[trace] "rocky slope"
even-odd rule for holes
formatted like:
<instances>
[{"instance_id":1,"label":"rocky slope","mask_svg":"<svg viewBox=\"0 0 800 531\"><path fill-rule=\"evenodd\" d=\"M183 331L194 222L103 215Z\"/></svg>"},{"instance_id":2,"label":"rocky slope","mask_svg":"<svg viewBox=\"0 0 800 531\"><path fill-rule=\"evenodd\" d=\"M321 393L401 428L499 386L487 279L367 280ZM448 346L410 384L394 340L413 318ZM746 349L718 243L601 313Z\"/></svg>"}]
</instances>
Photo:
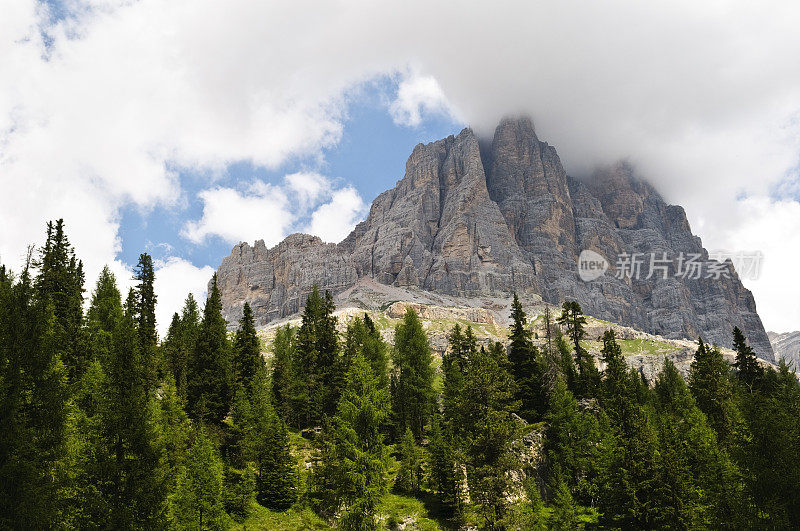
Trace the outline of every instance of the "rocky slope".
<instances>
[{"instance_id":1,"label":"rocky slope","mask_svg":"<svg viewBox=\"0 0 800 531\"><path fill-rule=\"evenodd\" d=\"M555 148L539 140L528 118L503 120L490 142L482 143L470 129L436 142L416 146L408 160L405 175L394 188L376 197L367 218L340 244L323 243L319 238L295 233L270 250L260 241L236 245L217 272L227 318L234 323L245 300L250 302L260 325L298 312L313 285L340 294L365 279L396 288L406 287L457 298L506 297L514 290L530 301L539 300L558 305L565 299L578 299L587 314L673 339L704 337L709 342L730 346L732 326L740 326L761 358L773 360L772 350L750 292L743 287L734 271L728 279L676 278L676 263L670 265L665 279L657 273L648 279L646 266L638 279L615 275L617 258L622 253L665 253L671 258L695 252L704 262L709 258L699 239L692 234L682 207L667 205L651 186L637 178L625 162L599 170L585 182L567 176ZM576 258L586 248L605 256L611 266L604 276L585 283L579 278Z\"/></svg>"},{"instance_id":2,"label":"rocky slope","mask_svg":"<svg viewBox=\"0 0 800 531\"><path fill-rule=\"evenodd\" d=\"M800 331L796 331L781 334L774 332L767 332L774 352L775 360L778 361L782 359L792 366L796 371L800 372Z\"/></svg>"}]
</instances>

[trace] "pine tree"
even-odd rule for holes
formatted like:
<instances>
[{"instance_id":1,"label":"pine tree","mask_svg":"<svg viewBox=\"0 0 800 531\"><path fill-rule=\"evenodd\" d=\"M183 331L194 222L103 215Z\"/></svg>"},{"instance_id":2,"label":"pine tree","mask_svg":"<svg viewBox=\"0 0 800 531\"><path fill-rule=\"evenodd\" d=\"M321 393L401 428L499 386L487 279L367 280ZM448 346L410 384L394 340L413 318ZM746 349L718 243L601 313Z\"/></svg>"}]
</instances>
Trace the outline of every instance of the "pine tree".
<instances>
[{"instance_id":1,"label":"pine tree","mask_svg":"<svg viewBox=\"0 0 800 531\"><path fill-rule=\"evenodd\" d=\"M368 314L364 313L363 318L354 318L349 322L345 335L344 348L345 358L350 361L357 353L361 353L372 367L379 381L380 387L388 389L389 381L387 346Z\"/></svg>"},{"instance_id":2,"label":"pine tree","mask_svg":"<svg viewBox=\"0 0 800 531\"><path fill-rule=\"evenodd\" d=\"M443 386L442 400L444 420L455 434L462 437L465 426L461 405L463 396L468 361L477 351L477 342L468 327L468 335L462 334L461 327L456 323L448 337L450 348L444 355L442 360Z\"/></svg>"},{"instance_id":3,"label":"pine tree","mask_svg":"<svg viewBox=\"0 0 800 531\"><path fill-rule=\"evenodd\" d=\"M544 446L548 467L551 472L551 483L558 484L562 482L570 489L570 493L578 498L583 505L590 505L597 496L597 483L599 459L599 448L602 441L602 431L599 422L592 413L579 410L577 401L567 387L563 378L559 376L550 395L548 410L545 416L547 428Z\"/></svg>"},{"instance_id":4,"label":"pine tree","mask_svg":"<svg viewBox=\"0 0 800 531\"><path fill-rule=\"evenodd\" d=\"M709 347L699 338L698 348L691 366L689 378L689 386L698 406L707 416L710 424L716 432L720 443L727 445L732 439L740 421L740 414L734 400L733 391L729 375L730 368L717 347Z\"/></svg>"},{"instance_id":5,"label":"pine tree","mask_svg":"<svg viewBox=\"0 0 800 531\"><path fill-rule=\"evenodd\" d=\"M40 250L39 257L35 264L39 271L34 283L39 298L52 304L52 308L59 355L65 365L69 382L76 382L87 367L91 360L87 358L83 342L82 326L83 322L83 293L84 275L82 262L76 258L74 250L65 232L63 219L58 219L55 223L51 221L47 225L47 236L45 244Z\"/></svg>"},{"instance_id":6,"label":"pine tree","mask_svg":"<svg viewBox=\"0 0 800 531\"><path fill-rule=\"evenodd\" d=\"M0 284L0 527L11 529L42 529L59 526L62 500L58 494L61 486L60 465L66 455L66 422L69 410L66 370L59 357L64 328L54 313L54 305L47 290L33 288L27 265L18 280L14 282L8 274Z\"/></svg>"},{"instance_id":7,"label":"pine tree","mask_svg":"<svg viewBox=\"0 0 800 531\"><path fill-rule=\"evenodd\" d=\"M199 335L200 325L200 315L197 303L191 293L186 298L181 314L180 321L180 333L178 339L178 347L175 352L171 363L178 393L181 398L186 400L188 389L188 382L189 360L193 357Z\"/></svg>"},{"instance_id":8,"label":"pine tree","mask_svg":"<svg viewBox=\"0 0 800 531\"><path fill-rule=\"evenodd\" d=\"M277 413L285 423L297 425L297 419L292 408L292 394L295 388L294 378L293 359L295 355L295 332L288 324L277 329L273 345L272 372L272 395Z\"/></svg>"},{"instance_id":9,"label":"pine tree","mask_svg":"<svg viewBox=\"0 0 800 531\"><path fill-rule=\"evenodd\" d=\"M247 393L251 392L253 379L257 370L265 364L260 352L260 347L258 337L256 333L253 315L249 303L245 302L243 309L243 314L235 337L233 350L234 354L233 361L233 366L235 377L235 383L243 385Z\"/></svg>"},{"instance_id":10,"label":"pine tree","mask_svg":"<svg viewBox=\"0 0 800 531\"><path fill-rule=\"evenodd\" d=\"M562 313L556 321L566 328L566 334L571 341L574 348L576 362L578 369L578 375L575 388L576 395L583 397L592 397L596 395L600 382L600 377L592 356L581 346L580 341L586 337L585 327L586 319L582 312L580 305L577 301L564 301L562 308Z\"/></svg>"},{"instance_id":11,"label":"pine tree","mask_svg":"<svg viewBox=\"0 0 800 531\"><path fill-rule=\"evenodd\" d=\"M372 368L361 355L357 354L350 364L345 387L337 407L337 412L324 431L320 464L313 471L314 499L318 510L324 515L330 517L341 509L338 527L345 529L375 529L376 506L386 486L386 452L380 427L389 412L389 398L385 390L380 388Z\"/></svg>"},{"instance_id":12,"label":"pine tree","mask_svg":"<svg viewBox=\"0 0 800 531\"><path fill-rule=\"evenodd\" d=\"M230 347L227 335L226 323L222 315L221 298L215 274L212 280L212 288L205 306L193 355L188 364L187 395L188 399L188 410L192 418L212 423L221 423L228 413L232 396L231 379Z\"/></svg>"},{"instance_id":13,"label":"pine tree","mask_svg":"<svg viewBox=\"0 0 800 531\"><path fill-rule=\"evenodd\" d=\"M511 316L513 321L510 337L511 342L508 348L508 358L511 364L511 373L516 383L516 393L515 397L520 403L520 415L528 421L539 419L546 409L547 401L547 393L545 380L546 364L538 349L533 344L531 340L531 332L527 328L527 317L515 293L513 300Z\"/></svg>"},{"instance_id":14,"label":"pine tree","mask_svg":"<svg viewBox=\"0 0 800 531\"><path fill-rule=\"evenodd\" d=\"M334 412L340 391L339 386L343 378L341 374L343 367L339 359L338 336L336 332L336 319L333 315L334 307L330 293L326 292L323 298L315 285L308 297L303 313L302 323L297 335L296 353L297 363L293 364L294 372L294 391L292 392L293 410L303 426L319 425L324 415L329 415Z\"/></svg>"},{"instance_id":15,"label":"pine tree","mask_svg":"<svg viewBox=\"0 0 800 531\"><path fill-rule=\"evenodd\" d=\"M177 490L172 501L172 520L176 527L194 529L224 529L223 490L223 465L210 439L202 428L195 433L193 442L188 452L184 467L178 481Z\"/></svg>"},{"instance_id":16,"label":"pine tree","mask_svg":"<svg viewBox=\"0 0 800 531\"><path fill-rule=\"evenodd\" d=\"M163 452L162 457L163 461L161 465L164 469L165 487L167 492L175 492L177 485L177 479L185 460L189 442L188 438L190 429L189 421L171 374L167 374L161 384L160 398L157 402L156 417L157 434L160 440L157 445Z\"/></svg>"},{"instance_id":17,"label":"pine tree","mask_svg":"<svg viewBox=\"0 0 800 531\"><path fill-rule=\"evenodd\" d=\"M155 311L157 298L154 289L155 278L152 259L150 255L142 252L135 270L136 288L136 303L138 342L141 353L139 357L148 390L153 390L156 386L159 370L159 361L157 357L157 346L158 340Z\"/></svg>"},{"instance_id":18,"label":"pine tree","mask_svg":"<svg viewBox=\"0 0 800 531\"><path fill-rule=\"evenodd\" d=\"M442 427L443 420L436 414L433 419L428 451L431 487L439 496L442 503L447 510L453 521L457 524L463 519L464 505L462 467L464 460L455 446L449 427Z\"/></svg>"},{"instance_id":19,"label":"pine tree","mask_svg":"<svg viewBox=\"0 0 800 531\"><path fill-rule=\"evenodd\" d=\"M421 483L423 458L421 450L416 444L413 434L408 427L401 440L399 454L400 460L400 468L395 481L395 488L401 492L411 493L415 493L419 491Z\"/></svg>"},{"instance_id":20,"label":"pine tree","mask_svg":"<svg viewBox=\"0 0 800 531\"><path fill-rule=\"evenodd\" d=\"M252 415L247 436L247 446L250 457L255 464L256 472L256 498L260 504L274 509L283 510L291 506L297 498L297 479L295 469L295 462L290 452L287 429L284 423L275 412L271 402L267 370L262 367L257 370L253 384L251 407Z\"/></svg>"},{"instance_id":21,"label":"pine tree","mask_svg":"<svg viewBox=\"0 0 800 531\"><path fill-rule=\"evenodd\" d=\"M734 327L733 334L733 346L736 353L736 361L734 365L736 369L736 373L739 381L745 385L752 392L760 383L763 378L764 372L756 357L752 348L747 344L747 340L742 332L738 327Z\"/></svg>"},{"instance_id":22,"label":"pine tree","mask_svg":"<svg viewBox=\"0 0 800 531\"><path fill-rule=\"evenodd\" d=\"M405 315L403 323L397 325L395 331L395 348L393 352L394 370L391 383L392 397L392 409L395 415L395 428L397 434L404 433L406 428L410 428L417 439L421 438L432 411L434 398L432 356L427 337L415 311L409 307Z\"/></svg>"}]
</instances>

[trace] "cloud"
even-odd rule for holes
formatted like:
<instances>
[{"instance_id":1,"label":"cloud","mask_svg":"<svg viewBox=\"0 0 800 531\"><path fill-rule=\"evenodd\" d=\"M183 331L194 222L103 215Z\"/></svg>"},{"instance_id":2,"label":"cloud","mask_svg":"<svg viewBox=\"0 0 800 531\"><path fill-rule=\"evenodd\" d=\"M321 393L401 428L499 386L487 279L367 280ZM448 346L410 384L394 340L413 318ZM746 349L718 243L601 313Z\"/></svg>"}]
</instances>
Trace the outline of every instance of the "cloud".
<instances>
[{"instance_id":1,"label":"cloud","mask_svg":"<svg viewBox=\"0 0 800 531\"><path fill-rule=\"evenodd\" d=\"M155 279L154 288L157 295L156 318L160 337L165 337L173 314L176 312L180 313L187 295L191 292L201 309L205 303L207 295L207 285L215 270L209 266L197 267L187 261L177 257L170 257L164 260L155 261Z\"/></svg>"},{"instance_id":2,"label":"cloud","mask_svg":"<svg viewBox=\"0 0 800 531\"><path fill-rule=\"evenodd\" d=\"M436 79L429 75L425 76L412 72L404 77L399 84L395 100L391 102L389 108L391 116L396 124L414 127L419 126L423 120L423 115L429 113L456 117L457 113L451 106Z\"/></svg>"},{"instance_id":3,"label":"cloud","mask_svg":"<svg viewBox=\"0 0 800 531\"><path fill-rule=\"evenodd\" d=\"M367 207L357 191L352 186L334 192L330 201L320 206L313 212L310 223L306 231L311 234L319 236L323 241L337 243L344 239L352 230L357 223L362 220L366 213Z\"/></svg>"},{"instance_id":4,"label":"cloud","mask_svg":"<svg viewBox=\"0 0 800 531\"><path fill-rule=\"evenodd\" d=\"M708 247L718 247L724 233L757 225L756 210L739 208L739 197L765 198L776 184L794 180L800 145L799 3L790 1L732 2L651 1L463 2L456 11L450 2L409 1L400 6L365 1L297 2L290 3L207 0L68 2L70 17L52 25L43 2L19 0L0 16L0 213L0 255L17 258L28 243L39 240L46 218L65 216L76 246L89 265L112 261L118 251L119 208L130 203L146 209L158 204L174 205L181 195L176 169L213 173L241 159L271 169L294 157L317 157L340 140L350 91L375 77L401 78L396 99L386 108L400 124L415 125L437 109L452 109L486 136L503 114L530 112L541 137L557 147L569 172L580 177L596 165L626 156L674 202L682 204ZM255 216L265 199L251 190L229 192L208 188L208 203L245 200L257 222L274 222L278 228L263 226L259 235L238 232L246 223L229 224L215 214L192 228L192 237L199 240L219 231L229 240L277 235L287 223ZM780 304L773 295L754 286L760 310ZM787 297L800 298L800 283L783 276Z\"/></svg>"},{"instance_id":5,"label":"cloud","mask_svg":"<svg viewBox=\"0 0 800 531\"><path fill-rule=\"evenodd\" d=\"M352 186L337 189L330 179L316 173L294 173L285 176L282 185L277 186L259 181L254 183L243 193L231 188L214 188L198 193L204 205L201 219L187 222L182 232L184 237L195 243L202 243L208 236L217 236L232 244L263 239L268 247L275 245L292 231L299 230L319 236L326 241L337 242L344 238L365 215L366 209L363 199ZM308 225L302 222L310 217Z\"/></svg>"}]
</instances>

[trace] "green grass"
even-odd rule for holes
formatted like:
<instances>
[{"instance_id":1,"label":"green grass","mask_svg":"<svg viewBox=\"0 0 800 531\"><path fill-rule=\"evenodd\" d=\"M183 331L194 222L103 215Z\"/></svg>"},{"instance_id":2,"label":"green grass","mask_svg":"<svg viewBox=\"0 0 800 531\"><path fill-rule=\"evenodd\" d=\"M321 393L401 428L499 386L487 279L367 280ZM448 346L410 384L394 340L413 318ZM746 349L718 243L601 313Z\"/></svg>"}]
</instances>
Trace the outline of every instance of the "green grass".
<instances>
[{"instance_id":1,"label":"green grass","mask_svg":"<svg viewBox=\"0 0 800 531\"><path fill-rule=\"evenodd\" d=\"M643 339L634 339L630 340L617 340L623 355L653 355L666 354L680 350L680 348L671 344L655 340ZM598 352L602 349L603 345L602 341L596 340L585 340L580 342L584 348L590 352Z\"/></svg>"},{"instance_id":2,"label":"green grass","mask_svg":"<svg viewBox=\"0 0 800 531\"><path fill-rule=\"evenodd\" d=\"M417 498L390 493L383 496L377 510L381 523L385 527L389 523L393 521L399 523L408 520L412 524L406 527L406 529L413 530L430 531L443 529L435 520L431 518L425 503Z\"/></svg>"},{"instance_id":3,"label":"green grass","mask_svg":"<svg viewBox=\"0 0 800 531\"><path fill-rule=\"evenodd\" d=\"M241 530L259 530L282 531L309 530L323 530L332 529L326 522L321 519L308 508L292 508L283 512L272 511L257 504L254 504L254 509L250 516L241 524L236 524L230 529Z\"/></svg>"}]
</instances>

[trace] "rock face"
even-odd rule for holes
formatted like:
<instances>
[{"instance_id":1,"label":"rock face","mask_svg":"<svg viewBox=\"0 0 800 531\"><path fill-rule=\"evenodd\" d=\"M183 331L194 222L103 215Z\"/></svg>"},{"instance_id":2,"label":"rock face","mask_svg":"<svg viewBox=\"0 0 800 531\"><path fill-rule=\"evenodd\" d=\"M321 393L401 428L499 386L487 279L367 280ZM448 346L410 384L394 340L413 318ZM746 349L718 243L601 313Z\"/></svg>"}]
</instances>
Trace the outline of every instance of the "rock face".
<instances>
[{"instance_id":1,"label":"rock face","mask_svg":"<svg viewBox=\"0 0 800 531\"><path fill-rule=\"evenodd\" d=\"M768 336L774 351L775 359L777 361L784 359L796 372L800 372L800 331L782 333L768 332Z\"/></svg>"},{"instance_id":2,"label":"rock face","mask_svg":"<svg viewBox=\"0 0 800 531\"><path fill-rule=\"evenodd\" d=\"M461 297L495 296L516 292L558 305L566 299L578 300L587 314L670 338L694 338L701 334L706 341L729 346L733 326L740 326L761 358L773 360L772 350L750 292L744 288L732 268L730 278L684 278L675 276L677 265L671 264L666 275L655 274L647 280L647 262L638 278L617 274L617 257L623 253L642 253L646 263L652 253L674 257L696 253L703 262L709 258L699 239L692 234L683 208L666 204L651 186L637 178L625 162L601 169L584 182L566 175L555 148L539 140L529 119L506 119L498 126L491 143L481 145L471 130L429 144L416 146L408 160L404 178L374 200L369 215L340 244L328 244L313 236L294 234L270 250L262 242L238 244L217 270L227 320L235 322L245 301L251 304L259 325L298 312L314 284L338 294L365 277L387 285L409 287ZM605 256L612 267L599 278L585 283L578 275L577 257L586 248Z\"/></svg>"}]
</instances>

